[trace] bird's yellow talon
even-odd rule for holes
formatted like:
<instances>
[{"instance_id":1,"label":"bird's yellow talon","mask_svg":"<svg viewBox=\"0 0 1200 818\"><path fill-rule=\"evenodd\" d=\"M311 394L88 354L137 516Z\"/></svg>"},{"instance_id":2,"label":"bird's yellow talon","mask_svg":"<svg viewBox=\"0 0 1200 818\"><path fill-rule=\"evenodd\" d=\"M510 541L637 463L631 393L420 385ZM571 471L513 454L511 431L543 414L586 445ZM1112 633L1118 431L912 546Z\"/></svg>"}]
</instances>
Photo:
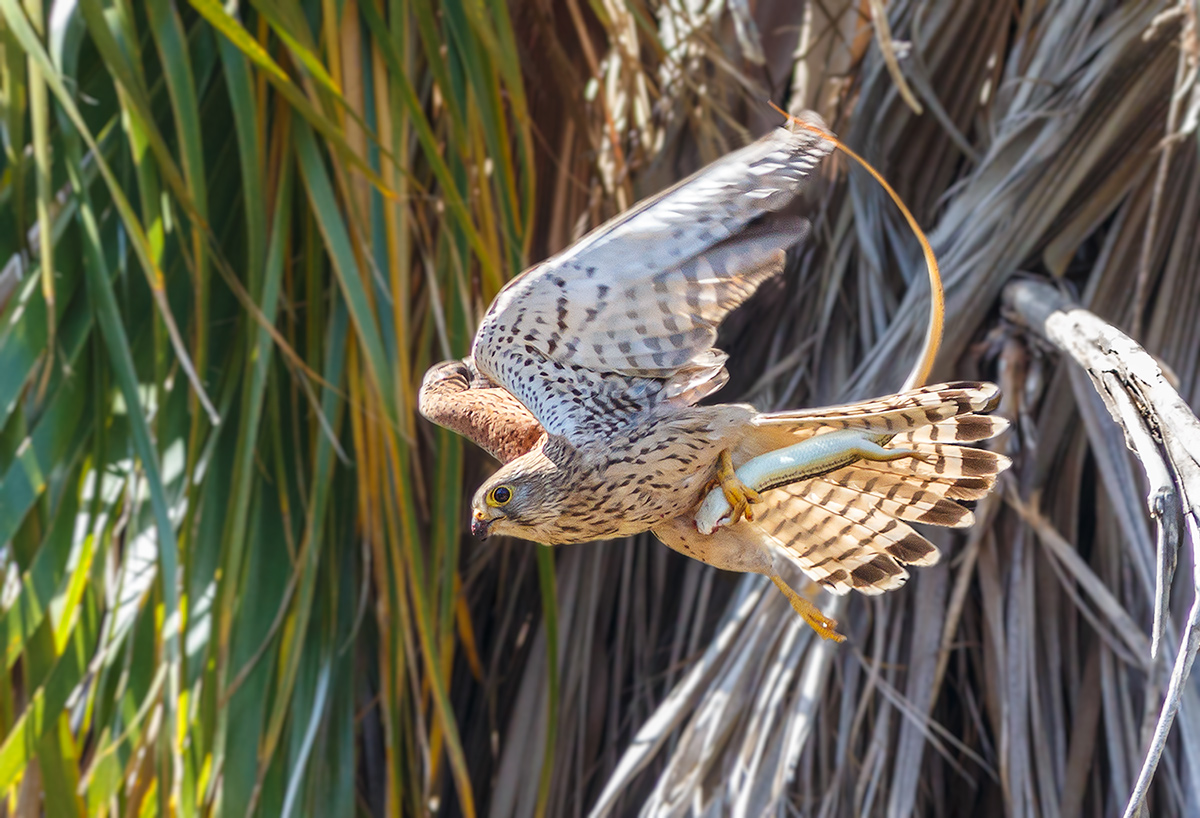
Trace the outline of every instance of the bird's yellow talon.
<instances>
[{"instance_id":1,"label":"bird's yellow talon","mask_svg":"<svg viewBox=\"0 0 1200 818\"><path fill-rule=\"evenodd\" d=\"M843 642L846 637L837 632L837 621L824 615L815 604L802 596L793 589L777 574L770 577L774 583L789 601L793 608L821 638L838 642Z\"/></svg>"},{"instance_id":2,"label":"bird's yellow talon","mask_svg":"<svg viewBox=\"0 0 1200 818\"><path fill-rule=\"evenodd\" d=\"M728 525L734 525L743 515L749 521L753 521L754 515L749 505L758 503L762 501L760 493L744 484L736 474L729 451L725 449L719 456L717 474L712 487L719 485L731 507Z\"/></svg>"}]
</instances>

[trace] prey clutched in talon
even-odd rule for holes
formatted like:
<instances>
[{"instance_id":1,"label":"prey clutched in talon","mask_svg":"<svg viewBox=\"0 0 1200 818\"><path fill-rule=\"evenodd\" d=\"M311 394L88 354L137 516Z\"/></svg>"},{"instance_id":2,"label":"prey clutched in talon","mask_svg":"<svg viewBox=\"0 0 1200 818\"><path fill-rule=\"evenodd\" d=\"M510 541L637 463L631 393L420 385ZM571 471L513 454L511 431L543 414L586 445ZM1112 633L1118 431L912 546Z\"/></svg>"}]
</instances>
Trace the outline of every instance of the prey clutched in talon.
<instances>
[{"instance_id":1,"label":"prey clutched in talon","mask_svg":"<svg viewBox=\"0 0 1200 818\"><path fill-rule=\"evenodd\" d=\"M712 487L720 486L725 497L732 509L729 515L728 525L734 525L743 515L751 522L754 518L750 505L760 503L762 499L759 493L745 484L736 474L729 451L725 450L719 454L717 474Z\"/></svg>"}]
</instances>

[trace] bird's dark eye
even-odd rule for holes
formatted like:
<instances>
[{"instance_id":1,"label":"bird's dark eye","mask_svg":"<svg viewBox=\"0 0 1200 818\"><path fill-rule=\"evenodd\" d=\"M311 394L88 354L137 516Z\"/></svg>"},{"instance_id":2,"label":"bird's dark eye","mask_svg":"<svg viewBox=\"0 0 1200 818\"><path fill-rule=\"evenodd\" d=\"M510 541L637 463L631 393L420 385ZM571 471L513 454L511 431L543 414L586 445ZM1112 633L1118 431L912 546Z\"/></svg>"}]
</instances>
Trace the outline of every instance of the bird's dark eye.
<instances>
[{"instance_id":1,"label":"bird's dark eye","mask_svg":"<svg viewBox=\"0 0 1200 818\"><path fill-rule=\"evenodd\" d=\"M512 498L512 490L507 486L498 486L490 492L487 499L490 505L497 506L502 506L508 503Z\"/></svg>"}]
</instances>

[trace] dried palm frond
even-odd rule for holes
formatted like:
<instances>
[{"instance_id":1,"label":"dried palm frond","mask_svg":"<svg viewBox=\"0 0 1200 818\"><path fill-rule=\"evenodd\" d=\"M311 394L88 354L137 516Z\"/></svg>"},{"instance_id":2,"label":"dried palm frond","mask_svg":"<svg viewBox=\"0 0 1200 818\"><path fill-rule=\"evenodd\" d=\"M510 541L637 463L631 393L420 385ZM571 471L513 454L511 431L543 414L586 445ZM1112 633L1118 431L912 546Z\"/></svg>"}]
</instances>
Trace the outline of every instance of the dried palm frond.
<instances>
[{"instance_id":1,"label":"dried palm frond","mask_svg":"<svg viewBox=\"0 0 1200 818\"><path fill-rule=\"evenodd\" d=\"M874 599L820 600L848 629L843 648L817 641L760 579L723 577L642 540L559 552L559 728L549 806L551 814L914 814L1106 815L1125 808L1149 745L1190 597L1190 578L1180 579L1163 620L1163 650L1151 657L1157 559L1140 469L1085 377L1000 317L1000 292L1015 278L1038 275L1079 293L1083 305L1118 326L1146 328L1139 341L1173 370L1185 400L1200 402L1200 291L1194 272L1199 186L1195 128L1195 8L1190 4L1056 0L1009 5L895 0L887 5L892 68L860 3L631 3L602 24L598 50L622 61L622 87L654 89L643 163L628 170L637 194L649 193L772 124L758 96L764 90L796 109L815 106L843 138L885 173L929 230L947 281L947 340L934 378L991 377L1006 389L1000 412L1016 422L999 446L1017 462L999 495L979 503L973 530L929 536L952 558L917 572L905 590ZM928 310L918 250L883 195L866 176L852 173L828 188L813 240L774 288L732 318L721 341L734 352L732 390L772 409L880 394L898 387L924 333ZM547 692L540 646L520 672L523 703L500 740L493 815L522 815L534 802L534 784L523 771L540 746L531 722ZM1200 800L1200 697L1191 681L1149 794L1153 815L1181 814ZM617 40L621 13L658 26L658 41L641 49L643 87ZM925 113L916 115L895 84L897 65ZM610 144L629 144L632 133L609 128Z\"/></svg>"}]
</instances>

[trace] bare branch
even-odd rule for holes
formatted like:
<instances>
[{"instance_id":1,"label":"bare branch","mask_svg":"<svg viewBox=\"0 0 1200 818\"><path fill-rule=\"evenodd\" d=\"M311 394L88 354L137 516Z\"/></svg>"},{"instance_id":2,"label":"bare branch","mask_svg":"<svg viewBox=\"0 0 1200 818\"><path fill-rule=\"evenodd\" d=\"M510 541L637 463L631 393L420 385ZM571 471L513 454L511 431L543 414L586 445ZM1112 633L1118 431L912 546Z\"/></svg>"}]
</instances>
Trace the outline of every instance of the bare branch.
<instances>
[{"instance_id":1,"label":"bare branch","mask_svg":"<svg viewBox=\"0 0 1200 818\"><path fill-rule=\"evenodd\" d=\"M1124 431L1128 447L1140 458L1150 485L1146 504L1158 527L1155 618L1151 654L1155 656L1166 624L1170 582L1181 537L1180 522L1184 517L1194 550L1200 526L1200 421L1166 379L1156 361L1145 350L1119 330L1073 303L1048 283L1022 279L1009 284L1003 293L1007 316L1047 340L1076 361L1088 374L1113 418ZM1143 765L1124 813L1127 818L1139 814L1183 694L1184 685L1200 644L1200 568L1194 578L1195 597L1181 639L1169 685Z\"/></svg>"}]
</instances>

